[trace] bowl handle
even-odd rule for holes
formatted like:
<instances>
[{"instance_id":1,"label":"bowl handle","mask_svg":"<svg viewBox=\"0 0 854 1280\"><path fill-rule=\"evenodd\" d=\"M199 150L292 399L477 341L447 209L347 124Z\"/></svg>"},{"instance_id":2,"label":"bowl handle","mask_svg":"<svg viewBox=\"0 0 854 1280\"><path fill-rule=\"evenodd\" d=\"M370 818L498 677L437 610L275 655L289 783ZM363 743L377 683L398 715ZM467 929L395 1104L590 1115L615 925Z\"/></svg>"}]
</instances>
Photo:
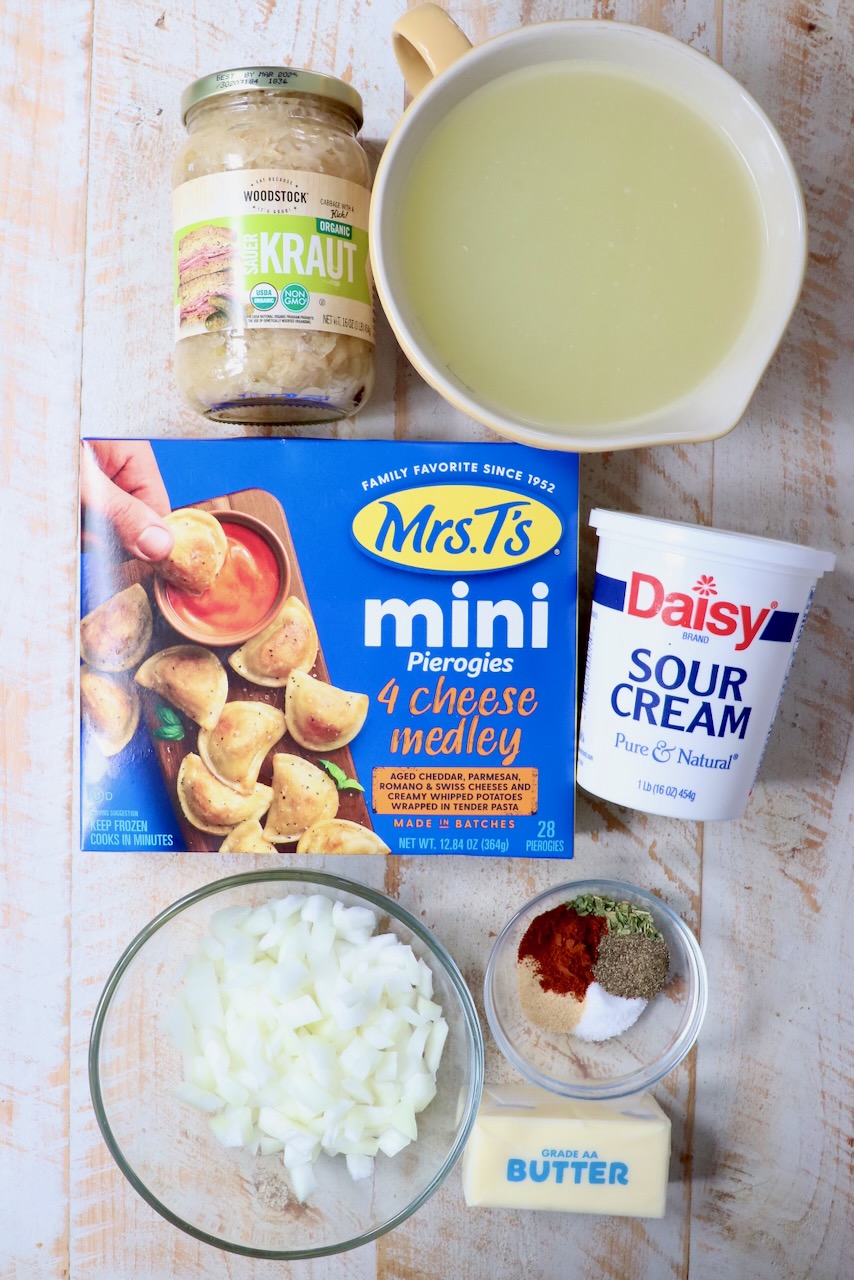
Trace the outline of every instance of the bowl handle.
<instances>
[{"instance_id":1,"label":"bowl handle","mask_svg":"<svg viewBox=\"0 0 854 1280\"><path fill-rule=\"evenodd\" d=\"M428 3L409 10L400 17L392 28L392 48L409 90L414 97L435 77L472 48L471 43L452 19L437 5Z\"/></svg>"}]
</instances>

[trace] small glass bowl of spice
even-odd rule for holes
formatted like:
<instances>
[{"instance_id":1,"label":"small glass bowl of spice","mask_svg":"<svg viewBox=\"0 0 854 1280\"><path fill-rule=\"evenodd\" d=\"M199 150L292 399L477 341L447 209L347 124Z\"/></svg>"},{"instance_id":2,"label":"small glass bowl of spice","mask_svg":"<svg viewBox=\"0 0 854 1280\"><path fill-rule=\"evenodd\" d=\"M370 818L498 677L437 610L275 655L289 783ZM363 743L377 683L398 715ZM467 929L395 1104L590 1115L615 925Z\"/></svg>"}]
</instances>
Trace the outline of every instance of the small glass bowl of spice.
<instances>
[{"instance_id":1,"label":"small glass bowl of spice","mask_svg":"<svg viewBox=\"0 0 854 1280\"><path fill-rule=\"evenodd\" d=\"M488 963L485 980L485 1011L496 1043L513 1066L530 1082L567 1097L582 1099L618 1098L649 1088L682 1061L697 1038L707 1006L707 977L702 955L692 931L665 902L644 889L620 881L590 880L565 884L536 896L518 911L498 936Z\"/></svg>"}]
</instances>

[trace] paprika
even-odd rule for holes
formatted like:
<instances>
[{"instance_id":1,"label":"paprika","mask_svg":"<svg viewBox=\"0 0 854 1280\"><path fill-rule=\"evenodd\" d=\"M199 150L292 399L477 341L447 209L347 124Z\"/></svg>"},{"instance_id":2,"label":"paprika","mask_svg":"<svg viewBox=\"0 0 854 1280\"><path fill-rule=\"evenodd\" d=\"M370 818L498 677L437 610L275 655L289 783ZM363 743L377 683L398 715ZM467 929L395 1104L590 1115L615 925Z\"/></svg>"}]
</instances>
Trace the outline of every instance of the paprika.
<instances>
[{"instance_id":1,"label":"paprika","mask_svg":"<svg viewBox=\"0 0 854 1280\"><path fill-rule=\"evenodd\" d=\"M573 907L562 904L538 916L532 921L520 943L518 951L518 960L521 965L527 960L531 961L542 990L560 995L571 995L581 1002L594 979L593 968L597 958L600 941L608 931L608 920L599 914L579 915Z\"/></svg>"}]
</instances>

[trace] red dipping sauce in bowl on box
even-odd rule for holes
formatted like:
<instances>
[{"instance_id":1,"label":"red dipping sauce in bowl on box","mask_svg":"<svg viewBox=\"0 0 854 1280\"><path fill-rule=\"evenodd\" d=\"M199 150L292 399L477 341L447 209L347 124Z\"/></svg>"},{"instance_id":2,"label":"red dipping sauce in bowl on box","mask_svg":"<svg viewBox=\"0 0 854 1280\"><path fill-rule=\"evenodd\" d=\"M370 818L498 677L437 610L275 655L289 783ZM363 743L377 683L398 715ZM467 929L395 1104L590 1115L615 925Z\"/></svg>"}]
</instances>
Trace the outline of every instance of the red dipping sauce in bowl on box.
<instances>
[{"instance_id":1,"label":"red dipping sauce in bowl on box","mask_svg":"<svg viewBox=\"0 0 854 1280\"><path fill-rule=\"evenodd\" d=\"M156 579L156 592L158 603L166 620L184 636L197 642L218 645L241 643L255 635L270 622L288 593L290 569L286 552L278 536L260 520L245 513L230 510L212 513L220 522L229 542L225 560L212 586L197 596L169 583Z\"/></svg>"}]
</instances>

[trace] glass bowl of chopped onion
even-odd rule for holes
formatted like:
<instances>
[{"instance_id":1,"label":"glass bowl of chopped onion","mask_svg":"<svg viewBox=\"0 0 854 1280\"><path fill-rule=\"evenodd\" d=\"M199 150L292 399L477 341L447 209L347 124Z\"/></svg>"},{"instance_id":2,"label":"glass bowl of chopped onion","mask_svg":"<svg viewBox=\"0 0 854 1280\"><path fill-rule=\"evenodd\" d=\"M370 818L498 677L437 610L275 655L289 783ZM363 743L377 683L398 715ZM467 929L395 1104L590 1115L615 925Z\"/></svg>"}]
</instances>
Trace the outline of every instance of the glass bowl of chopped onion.
<instances>
[{"instance_id":1,"label":"glass bowl of chopped onion","mask_svg":"<svg viewBox=\"0 0 854 1280\"><path fill-rule=\"evenodd\" d=\"M529 1082L568 1098L597 1100L621 1098L648 1089L678 1065L696 1042L707 1007L707 974L700 948L692 931L671 907L651 892L623 882L603 879L570 882L537 895L513 916L495 941L485 973L485 1007L489 1025L501 1053Z\"/></svg>"},{"instance_id":2,"label":"glass bowl of chopped onion","mask_svg":"<svg viewBox=\"0 0 854 1280\"><path fill-rule=\"evenodd\" d=\"M137 1192L168 1221L208 1244L239 1254L282 1261L330 1255L367 1243L402 1222L436 1192L462 1152L479 1104L483 1078L483 1041L472 997L452 957L418 920L386 896L350 880L321 872L284 869L236 875L199 888L160 913L129 945L110 976L95 1013L89 1052L90 1087L98 1123L110 1152Z\"/></svg>"}]
</instances>

